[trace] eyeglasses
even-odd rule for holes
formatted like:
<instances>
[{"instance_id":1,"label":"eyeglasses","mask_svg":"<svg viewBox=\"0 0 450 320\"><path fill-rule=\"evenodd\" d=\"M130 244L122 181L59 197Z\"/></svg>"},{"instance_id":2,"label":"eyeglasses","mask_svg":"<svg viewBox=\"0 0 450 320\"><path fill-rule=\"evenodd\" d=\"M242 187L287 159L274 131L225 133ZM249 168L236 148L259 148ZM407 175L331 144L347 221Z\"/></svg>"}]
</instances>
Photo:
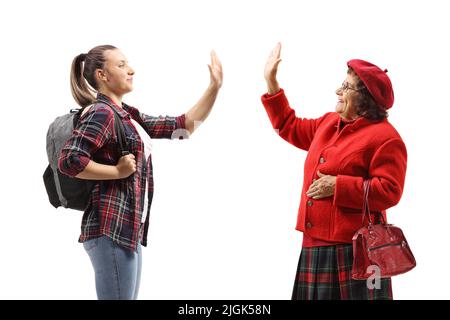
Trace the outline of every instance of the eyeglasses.
<instances>
[{"instance_id":1,"label":"eyeglasses","mask_svg":"<svg viewBox=\"0 0 450 320\"><path fill-rule=\"evenodd\" d=\"M344 81L342 84L340 89L343 91L352 90L356 91L360 91L360 89L357 89L350 86L348 82Z\"/></svg>"}]
</instances>

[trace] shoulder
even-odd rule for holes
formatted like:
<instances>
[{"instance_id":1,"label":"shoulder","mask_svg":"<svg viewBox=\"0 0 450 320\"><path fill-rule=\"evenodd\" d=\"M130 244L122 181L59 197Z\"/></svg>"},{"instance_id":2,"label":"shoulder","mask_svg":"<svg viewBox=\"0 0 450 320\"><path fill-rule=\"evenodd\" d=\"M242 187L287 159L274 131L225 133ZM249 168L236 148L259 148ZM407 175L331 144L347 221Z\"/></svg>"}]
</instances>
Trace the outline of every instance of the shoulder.
<instances>
[{"instance_id":1,"label":"shoulder","mask_svg":"<svg viewBox=\"0 0 450 320\"><path fill-rule=\"evenodd\" d=\"M132 114L140 114L140 112L138 108L133 106L131 106L127 104L123 103L123 109L129 113Z\"/></svg>"},{"instance_id":2,"label":"shoulder","mask_svg":"<svg viewBox=\"0 0 450 320\"><path fill-rule=\"evenodd\" d=\"M402 138L398 132L392 124L386 119L375 123L368 126L370 132L369 136L371 137L369 141L375 147L380 150L390 150L390 152L395 152L395 150L402 150L406 155L406 146Z\"/></svg>"},{"instance_id":3,"label":"shoulder","mask_svg":"<svg viewBox=\"0 0 450 320\"><path fill-rule=\"evenodd\" d=\"M387 140L396 139L402 140L402 139L399 133L396 129L388 120L389 119L385 119L378 122L373 123L368 126L370 129L374 131L374 133L383 140Z\"/></svg>"},{"instance_id":4,"label":"shoulder","mask_svg":"<svg viewBox=\"0 0 450 320\"><path fill-rule=\"evenodd\" d=\"M336 125L337 122L339 118L339 115L335 112L328 112L324 114L324 115L317 119L316 120L318 124L318 125L322 125L327 126Z\"/></svg>"},{"instance_id":5,"label":"shoulder","mask_svg":"<svg viewBox=\"0 0 450 320\"><path fill-rule=\"evenodd\" d=\"M90 106L86 107L79 119L79 125L83 125L89 128L98 128L95 130L101 130L108 131L112 130L110 129L114 124L114 112L107 104L101 103L96 103Z\"/></svg>"},{"instance_id":6,"label":"shoulder","mask_svg":"<svg viewBox=\"0 0 450 320\"><path fill-rule=\"evenodd\" d=\"M89 106L85 107L81 115L80 120L83 119L90 117L105 117L110 118L108 117L113 117L113 112L114 112L107 104L100 102L95 103Z\"/></svg>"},{"instance_id":7,"label":"shoulder","mask_svg":"<svg viewBox=\"0 0 450 320\"><path fill-rule=\"evenodd\" d=\"M325 113L322 117L324 119L331 120L335 121L339 119L339 117L340 117L338 113L334 112L329 112Z\"/></svg>"}]
</instances>

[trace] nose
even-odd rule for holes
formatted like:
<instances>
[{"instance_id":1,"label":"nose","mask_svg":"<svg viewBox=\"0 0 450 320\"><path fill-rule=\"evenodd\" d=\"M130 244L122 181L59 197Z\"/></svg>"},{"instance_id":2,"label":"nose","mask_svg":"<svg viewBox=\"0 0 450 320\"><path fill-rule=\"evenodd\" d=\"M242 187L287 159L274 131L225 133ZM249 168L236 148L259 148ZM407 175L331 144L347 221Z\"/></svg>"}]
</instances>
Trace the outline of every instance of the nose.
<instances>
[{"instance_id":1,"label":"nose","mask_svg":"<svg viewBox=\"0 0 450 320\"><path fill-rule=\"evenodd\" d=\"M135 73L134 69L131 67L129 67L128 74L130 75L134 75Z\"/></svg>"},{"instance_id":2,"label":"nose","mask_svg":"<svg viewBox=\"0 0 450 320\"><path fill-rule=\"evenodd\" d=\"M335 93L338 95L342 95L342 87L340 87L336 89Z\"/></svg>"}]
</instances>

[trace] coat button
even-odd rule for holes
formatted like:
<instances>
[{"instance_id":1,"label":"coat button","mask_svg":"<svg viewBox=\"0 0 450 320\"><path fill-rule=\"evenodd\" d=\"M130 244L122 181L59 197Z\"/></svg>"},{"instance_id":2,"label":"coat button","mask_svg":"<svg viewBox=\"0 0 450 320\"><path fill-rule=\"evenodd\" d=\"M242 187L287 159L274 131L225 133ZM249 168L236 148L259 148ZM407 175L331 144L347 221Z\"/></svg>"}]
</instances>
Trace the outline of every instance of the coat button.
<instances>
[{"instance_id":1,"label":"coat button","mask_svg":"<svg viewBox=\"0 0 450 320\"><path fill-rule=\"evenodd\" d=\"M306 225L307 228L310 229L312 228L312 225L309 221Z\"/></svg>"},{"instance_id":2,"label":"coat button","mask_svg":"<svg viewBox=\"0 0 450 320\"><path fill-rule=\"evenodd\" d=\"M312 200L308 200L307 204L308 206L312 206L313 205L313 201Z\"/></svg>"},{"instance_id":3,"label":"coat button","mask_svg":"<svg viewBox=\"0 0 450 320\"><path fill-rule=\"evenodd\" d=\"M321 164L325 163L325 160L322 156L319 161Z\"/></svg>"}]
</instances>

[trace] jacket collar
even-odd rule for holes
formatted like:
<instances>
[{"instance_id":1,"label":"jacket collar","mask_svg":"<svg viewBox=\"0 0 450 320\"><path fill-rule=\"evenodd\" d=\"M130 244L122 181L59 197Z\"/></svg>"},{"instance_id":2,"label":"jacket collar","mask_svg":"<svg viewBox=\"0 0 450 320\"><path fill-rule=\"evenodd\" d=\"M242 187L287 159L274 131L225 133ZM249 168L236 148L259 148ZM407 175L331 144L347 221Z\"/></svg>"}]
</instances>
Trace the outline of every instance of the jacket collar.
<instances>
[{"instance_id":1,"label":"jacket collar","mask_svg":"<svg viewBox=\"0 0 450 320\"><path fill-rule=\"evenodd\" d=\"M340 129L341 125L345 123L346 124L344 128L348 128L346 130L354 131L362 127L375 123L379 122L381 121L371 121L369 120L364 117L360 117L354 120L346 120L339 116L338 121L336 126L338 131L340 131ZM385 120L380 120L383 121L387 121Z\"/></svg>"},{"instance_id":2,"label":"jacket collar","mask_svg":"<svg viewBox=\"0 0 450 320\"><path fill-rule=\"evenodd\" d=\"M128 117L130 117L129 113L125 110L124 111L124 106L125 108L126 104L122 103L122 107L119 107L112 99L105 95L101 93L97 93L97 98L96 96L97 101L105 103L112 107L117 113L121 118Z\"/></svg>"}]
</instances>

